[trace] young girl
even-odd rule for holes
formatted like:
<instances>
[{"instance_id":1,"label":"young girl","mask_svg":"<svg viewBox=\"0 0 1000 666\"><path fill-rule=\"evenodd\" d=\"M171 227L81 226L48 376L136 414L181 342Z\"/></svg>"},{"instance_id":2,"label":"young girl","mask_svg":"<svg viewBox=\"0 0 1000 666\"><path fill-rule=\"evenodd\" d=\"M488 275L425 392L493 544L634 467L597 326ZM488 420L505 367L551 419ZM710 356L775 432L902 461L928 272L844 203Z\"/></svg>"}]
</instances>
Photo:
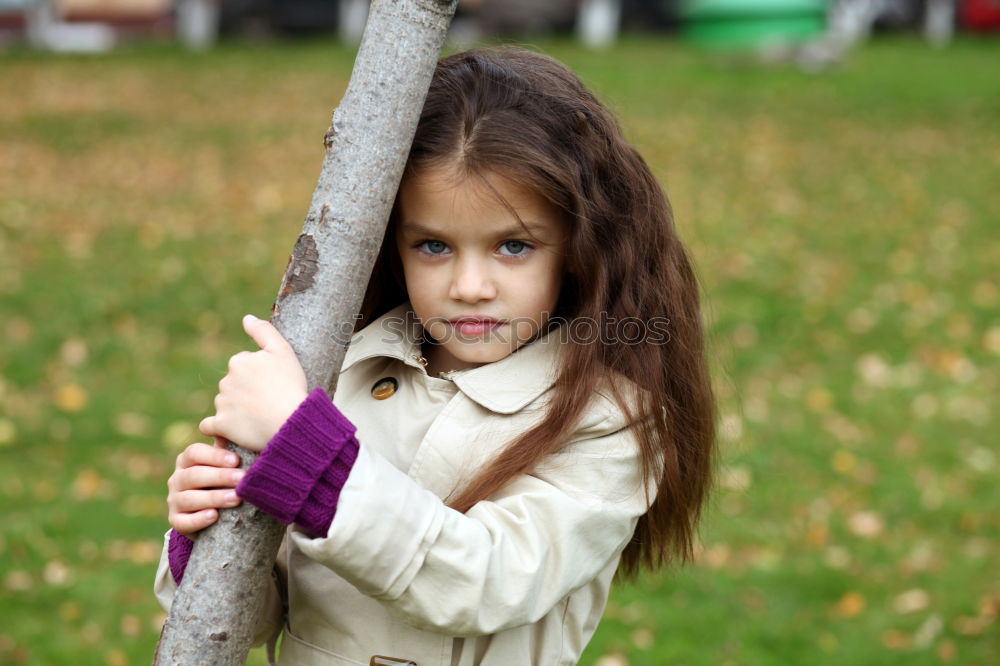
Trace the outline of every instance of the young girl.
<instances>
[{"instance_id":1,"label":"young girl","mask_svg":"<svg viewBox=\"0 0 1000 666\"><path fill-rule=\"evenodd\" d=\"M216 399L216 414L201 422L202 433L263 452L246 473L235 469L235 456L216 445L192 444L180 455L168 485L170 531L156 590L166 607L181 578L193 535L217 519L217 510L246 500L290 525L277 565L272 601L259 626L262 642L283 631L280 664L368 664L375 654L425 666L502 666L575 664L600 620L613 576L689 558L700 508L708 490L714 439L714 406L705 359L696 278L673 226L667 199L640 156L626 143L613 117L565 66L533 52L508 49L462 53L442 59L435 72L390 223L332 401L321 388L309 393L295 354L270 323L247 316L243 327L262 349L235 355Z\"/></svg>"}]
</instances>

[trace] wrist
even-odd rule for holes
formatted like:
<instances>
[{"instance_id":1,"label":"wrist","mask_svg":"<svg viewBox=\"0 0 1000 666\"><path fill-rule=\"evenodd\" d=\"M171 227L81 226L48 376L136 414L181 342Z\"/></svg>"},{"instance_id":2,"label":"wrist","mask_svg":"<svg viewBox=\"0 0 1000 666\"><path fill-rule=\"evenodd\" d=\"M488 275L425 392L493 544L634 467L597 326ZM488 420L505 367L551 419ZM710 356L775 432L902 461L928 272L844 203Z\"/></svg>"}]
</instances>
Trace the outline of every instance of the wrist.
<instances>
[{"instance_id":1,"label":"wrist","mask_svg":"<svg viewBox=\"0 0 1000 666\"><path fill-rule=\"evenodd\" d=\"M280 411L281 419L277 429L272 433L272 437L302 405L302 404L309 396L309 392L303 389L299 389L292 393Z\"/></svg>"},{"instance_id":2,"label":"wrist","mask_svg":"<svg viewBox=\"0 0 1000 666\"><path fill-rule=\"evenodd\" d=\"M316 491L323 496L322 504L327 505L325 523L328 528L342 486L357 454L357 443L354 438L355 426L335 408L322 388L316 388L270 442L236 488L238 495L285 524L304 518L306 528L315 533L323 532L324 519L307 512L308 516L302 515L303 508Z\"/></svg>"},{"instance_id":3,"label":"wrist","mask_svg":"<svg viewBox=\"0 0 1000 666\"><path fill-rule=\"evenodd\" d=\"M274 420L262 439L261 450L276 436L289 420L302 405L308 397L308 393L303 390L297 391L292 395L277 409Z\"/></svg>"}]
</instances>

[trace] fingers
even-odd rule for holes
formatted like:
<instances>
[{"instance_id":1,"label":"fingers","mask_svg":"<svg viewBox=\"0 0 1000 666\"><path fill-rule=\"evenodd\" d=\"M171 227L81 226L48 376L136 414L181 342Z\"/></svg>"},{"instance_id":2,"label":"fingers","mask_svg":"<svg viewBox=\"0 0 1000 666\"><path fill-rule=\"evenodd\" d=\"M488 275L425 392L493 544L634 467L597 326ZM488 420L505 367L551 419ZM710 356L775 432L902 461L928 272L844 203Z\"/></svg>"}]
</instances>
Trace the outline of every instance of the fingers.
<instances>
[{"instance_id":1,"label":"fingers","mask_svg":"<svg viewBox=\"0 0 1000 666\"><path fill-rule=\"evenodd\" d=\"M198 427L200 432L206 436L213 437L217 439L222 439L218 435L219 432L217 422L217 416L209 416L201 420Z\"/></svg>"},{"instance_id":2,"label":"fingers","mask_svg":"<svg viewBox=\"0 0 1000 666\"><path fill-rule=\"evenodd\" d=\"M244 476L246 472L240 469L214 467L204 465L199 465L182 469L177 469L168 481L169 488L175 492L181 492L192 489L227 488L235 488Z\"/></svg>"},{"instance_id":3,"label":"fingers","mask_svg":"<svg viewBox=\"0 0 1000 666\"><path fill-rule=\"evenodd\" d=\"M260 319L251 314L247 314L243 319L243 326L245 331L259 346L263 350L274 352L280 352L291 351L291 347L278 330L268 321Z\"/></svg>"},{"instance_id":4,"label":"fingers","mask_svg":"<svg viewBox=\"0 0 1000 666\"><path fill-rule=\"evenodd\" d=\"M217 522L219 509L237 506L241 501L234 489L245 474L244 470L238 469L239 459L235 454L219 446L217 441L217 445L198 443L190 445L178 456L176 469L168 480L168 523L181 534L189 535Z\"/></svg>"},{"instance_id":5,"label":"fingers","mask_svg":"<svg viewBox=\"0 0 1000 666\"><path fill-rule=\"evenodd\" d=\"M212 490L188 490L181 492L171 492L168 496L168 521L171 527L182 534L189 535L213 524L218 518L218 510L222 508L231 508L239 505L242 501L233 489L214 489Z\"/></svg>"},{"instance_id":6,"label":"fingers","mask_svg":"<svg viewBox=\"0 0 1000 666\"><path fill-rule=\"evenodd\" d=\"M212 490L187 490L180 492L171 492L168 496L168 521L171 527L182 534L189 535L213 524L218 518L218 510L222 508L230 508L238 506L242 501L233 489L214 489Z\"/></svg>"},{"instance_id":7,"label":"fingers","mask_svg":"<svg viewBox=\"0 0 1000 666\"><path fill-rule=\"evenodd\" d=\"M237 506L241 501L233 489L216 489L214 490L189 490L173 494L170 503L171 512L177 514L190 514L210 509L228 508Z\"/></svg>"},{"instance_id":8,"label":"fingers","mask_svg":"<svg viewBox=\"0 0 1000 666\"><path fill-rule=\"evenodd\" d=\"M203 443L194 443L185 448L178 456L176 466L177 470L198 465L206 465L216 467L237 467L240 463L239 458L236 454L223 448ZM203 423L214 417L208 417Z\"/></svg>"},{"instance_id":9,"label":"fingers","mask_svg":"<svg viewBox=\"0 0 1000 666\"><path fill-rule=\"evenodd\" d=\"M230 357L227 366L228 372L231 373L237 369L242 361L252 357L254 352L243 350ZM222 385L222 381L225 381L225 375L221 381L220 379L220 388Z\"/></svg>"},{"instance_id":10,"label":"fingers","mask_svg":"<svg viewBox=\"0 0 1000 666\"><path fill-rule=\"evenodd\" d=\"M181 534L189 536L215 523L218 518L218 512L212 508L195 513L187 514L177 514L171 513L168 521L172 528Z\"/></svg>"}]
</instances>

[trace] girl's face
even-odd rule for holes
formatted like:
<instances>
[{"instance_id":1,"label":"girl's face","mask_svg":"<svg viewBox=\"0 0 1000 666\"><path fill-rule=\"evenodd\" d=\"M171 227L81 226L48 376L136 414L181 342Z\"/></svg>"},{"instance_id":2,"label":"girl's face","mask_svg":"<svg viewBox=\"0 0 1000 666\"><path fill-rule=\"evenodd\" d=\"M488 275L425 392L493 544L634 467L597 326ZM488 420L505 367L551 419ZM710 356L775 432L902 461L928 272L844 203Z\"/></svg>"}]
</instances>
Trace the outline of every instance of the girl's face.
<instances>
[{"instance_id":1,"label":"girl's face","mask_svg":"<svg viewBox=\"0 0 1000 666\"><path fill-rule=\"evenodd\" d=\"M428 374L474 367L503 359L537 335L549 319L559 295L563 266L562 246L567 234L564 222L548 202L495 173L486 173L482 178L457 176L452 168L425 168L407 177L401 185L396 241L403 267L407 292L413 309L428 335L438 343L425 346ZM497 193L516 211L517 217L497 199Z\"/></svg>"}]
</instances>

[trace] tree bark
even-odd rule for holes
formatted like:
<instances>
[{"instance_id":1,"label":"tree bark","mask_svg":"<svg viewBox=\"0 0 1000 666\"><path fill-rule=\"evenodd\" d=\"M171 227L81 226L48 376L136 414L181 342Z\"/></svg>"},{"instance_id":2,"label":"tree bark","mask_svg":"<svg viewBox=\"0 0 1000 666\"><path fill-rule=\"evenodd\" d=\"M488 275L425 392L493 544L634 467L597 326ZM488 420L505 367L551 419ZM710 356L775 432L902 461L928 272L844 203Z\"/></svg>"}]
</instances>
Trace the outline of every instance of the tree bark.
<instances>
[{"instance_id":1,"label":"tree bark","mask_svg":"<svg viewBox=\"0 0 1000 666\"><path fill-rule=\"evenodd\" d=\"M304 368L310 389L321 386L333 391L372 268L379 249L426 94L457 0L374 0L348 88L324 138L326 156L301 234L297 239L272 312L272 322L290 342ZM221 511L219 521L199 534L155 653L153 664L205 664L213 666L244 664L250 645L285 527L246 502L234 509ZM256 456L231 444L247 468Z\"/></svg>"}]
</instances>

